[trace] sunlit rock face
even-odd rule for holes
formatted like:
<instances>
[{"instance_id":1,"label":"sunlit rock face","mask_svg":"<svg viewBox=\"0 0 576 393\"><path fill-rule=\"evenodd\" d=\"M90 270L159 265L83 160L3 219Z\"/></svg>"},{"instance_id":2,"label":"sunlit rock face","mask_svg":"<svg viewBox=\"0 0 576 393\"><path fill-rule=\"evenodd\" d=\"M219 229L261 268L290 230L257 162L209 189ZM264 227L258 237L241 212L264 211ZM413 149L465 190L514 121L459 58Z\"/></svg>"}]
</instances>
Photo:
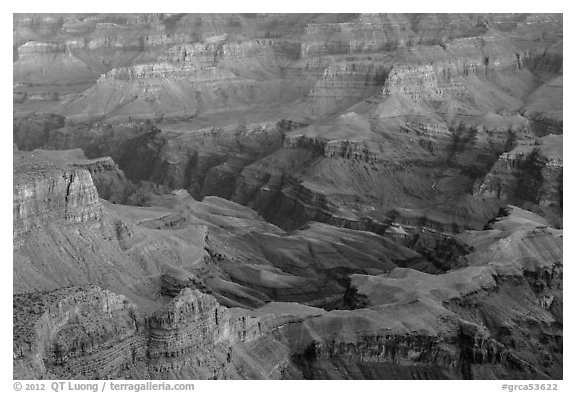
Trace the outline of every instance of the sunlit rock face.
<instances>
[{"instance_id":1,"label":"sunlit rock face","mask_svg":"<svg viewBox=\"0 0 576 393\"><path fill-rule=\"evenodd\" d=\"M13 220L14 236L17 237L35 227L48 225L55 220L61 220L78 223L96 221L101 217L101 206L96 188L88 171L83 169L64 166L60 167L36 159L33 155L24 154L15 157L14 168L14 193L13 197L14 211Z\"/></svg>"},{"instance_id":2,"label":"sunlit rock face","mask_svg":"<svg viewBox=\"0 0 576 393\"><path fill-rule=\"evenodd\" d=\"M15 14L13 20L13 205L14 379L562 379L563 273L563 16L558 14Z\"/></svg>"}]
</instances>

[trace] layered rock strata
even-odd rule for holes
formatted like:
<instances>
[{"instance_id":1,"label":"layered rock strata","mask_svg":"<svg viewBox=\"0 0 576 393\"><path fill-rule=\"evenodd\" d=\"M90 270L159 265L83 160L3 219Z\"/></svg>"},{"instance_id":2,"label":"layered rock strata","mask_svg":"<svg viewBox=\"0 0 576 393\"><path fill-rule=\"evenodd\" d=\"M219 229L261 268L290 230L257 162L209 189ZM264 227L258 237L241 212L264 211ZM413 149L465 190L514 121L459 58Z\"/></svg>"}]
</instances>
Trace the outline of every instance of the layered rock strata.
<instances>
[{"instance_id":1,"label":"layered rock strata","mask_svg":"<svg viewBox=\"0 0 576 393\"><path fill-rule=\"evenodd\" d=\"M475 248L467 257L469 266L436 276L402 268L380 275L352 275L346 301L350 309L327 311L297 304L272 302L252 311L219 306L214 298L196 290L184 289L162 310L148 317L124 298L94 287L60 289L49 293L16 295L14 355L15 373L20 378L52 377L57 378L329 378L425 379L468 378L561 378L562 350L562 231L549 228L541 217L510 207L505 216L494 222L489 230L465 232L459 239Z\"/></svg>"},{"instance_id":2,"label":"layered rock strata","mask_svg":"<svg viewBox=\"0 0 576 393\"><path fill-rule=\"evenodd\" d=\"M225 377L217 362L221 360L230 363L230 354L234 344L252 341L266 332L265 319L251 317L240 311L230 311L218 305L213 297L188 289L183 290L161 313L147 317L124 297L96 287L71 287L51 292L17 295L13 301L17 311L14 317L14 376L20 379L38 378L84 379L119 378L129 377L164 378L185 375L200 378Z\"/></svg>"},{"instance_id":3,"label":"layered rock strata","mask_svg":"<svg viewBox=\"0 0 576 393\"><path fill-rule=\"evenodd\" d=\"M17 155L14 162L13 229L15 238L35 227L47 225L52 222L61 220L71 222L97 222L101 216L101 205L99 201L98 193L88 170L79 168L69 167L60 168L41 159L36 159L33 154L21 159Z\"/></svg>"}]
</instances>

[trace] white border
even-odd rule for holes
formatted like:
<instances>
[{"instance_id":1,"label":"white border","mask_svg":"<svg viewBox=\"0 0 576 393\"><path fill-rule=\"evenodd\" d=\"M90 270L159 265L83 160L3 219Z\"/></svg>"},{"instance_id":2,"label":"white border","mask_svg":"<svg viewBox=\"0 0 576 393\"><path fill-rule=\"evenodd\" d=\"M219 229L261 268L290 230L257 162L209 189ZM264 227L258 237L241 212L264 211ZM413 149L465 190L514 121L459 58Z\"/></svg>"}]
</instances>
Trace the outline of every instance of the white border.
<instances>
[{"instance_id":1,"label":"white border","mask_svg":"<svg viewBox=\"0 0 576 393\"><path fill-rule=\"evenodd\" d=\"M509 2L489 0L471 2L457 1L374 1L356 0L347 2L334 0L329 1L291 0L283 2L271 0L265 1L196 0L149 2L134 2L114 0L79 1L3 0L1 19L2 54L6 57L2 63L2 118L4 122L0 157L4 192L0 192L1 220L1 255L0 272L2 293L1 312L5 322L0 325L2 349L0 353L0 391L13 392L11 348L12 332L12 291L12 251L11 211L12 201L7 189L12 177L12 149L10 125L12 118L12 71L9 67L12 47L12 13L39 12L126 12L245 12L400 12L549 12L564 13L564 34L569 45L564 53L564 64L573 65L575 17L567 1L517 1ZM282 381L196 381L196 391L236 391L288 392L297 389L309 390L327 389L331 392L372 390L443 392L501 392L502 381ZM570 154L564 156L565 177L564 188L566 204L564 208L564 219L566 242L564 251L565 271L564 300L566 312L564 319L564 381L557 381L560 392L576 391L574 364L574 338L576 334L573 311L574 303L574 269L572 263L576 241L574 234L574 209L569 196L574 196L574 182L570 176L575 165ZM571 67L567 67L567 73L564 77L564 105L569 115L564 120L564 145L569 153L574 146L573 121L570 115L573 102L571 95L574 85Z\"/></svg>"}]
</instances>

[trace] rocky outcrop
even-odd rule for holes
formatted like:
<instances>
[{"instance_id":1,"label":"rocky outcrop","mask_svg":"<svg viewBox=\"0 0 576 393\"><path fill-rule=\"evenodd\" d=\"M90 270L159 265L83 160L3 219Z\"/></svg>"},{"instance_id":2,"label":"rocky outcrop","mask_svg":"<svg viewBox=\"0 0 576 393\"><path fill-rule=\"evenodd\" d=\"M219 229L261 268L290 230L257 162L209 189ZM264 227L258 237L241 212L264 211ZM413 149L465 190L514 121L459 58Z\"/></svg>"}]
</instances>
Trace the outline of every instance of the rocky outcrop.
<instances>
[{"instance_id":1,"label":"rocky outcrop","mask_svg":"<svg viewBox=\"0 0 576 393\"><path fill-rule=\"evenodd\" d=\"M83 83L93 80L98 75L87 63L72 53L71 46L64 42L38 41L29 41L18 47L17 52L17 57L13 65L14 80L23 83L27 84L44 86L53 84L57 81L64 82L68 84ZM41 74L37 72L39 69L43 70Z\"/></svg>"},{"instance_id":2,"label":"rocky outcrop","mask_svg":"<svg viewBox=\"0 0 576 393\"><path fill-rule=\"evenodd\" d=\"M161 287L153 277L159 277L160 265L177 261L194 261L202 258L202 246L159 238L153 233L133 225L133 218L121 215L123 207L99 199L98 192L88 169L81 167L87 165L100 179L114 179L114 173L96 173L95 169L107 169L99 166L97 161L81 160L71 152L49 152L37 150L33 152L15 152L14 183L14 293L23 293L35 290L53 290L64 286L94 284L130 296L149 304ZM119 207L120 213L110 209L115 205ZM162 255L167 250L172 256L167 259L166 254ZM132 212L138 215L138 209Z\"/></svg>"},{"instance_id":3,"label":"rocky outcrop","mask_svg":"<svg viewBox=\"0 0 576 393\"><path fill-rule=\"evenodd\" d=\"M386 84L382 94L387 95L396 93L406 94L412 99L418 99L423 97L423 93L428 89L434 89L437 85L437 79L432 66L430 65L418 66L411 66L407 65L405 66L395 67L386 80Z\"/></svg>"},{"instance_id":4,"label":"rocky outcrop","mask_svg":"<svg viewBox=\"0 0 576 393\"><path fill-rule=\"evenodd\" d=\"M373 145L371 143L362 141L336 140L329 140L317 139L299 135L286 138L283 145L287 149L297 149L301 148L316 152L327 158L337 158L355 161L361 161L370 164L382 164L384 161L377 152L372 149Z\"/></svg>"},{"instance_id":5,"label":"rocky outcrop","mask_svg":"<svg viewBox=\"0 0 576 393\"><path fill-rule=\"evenodd\" d=\"M128 81L135 82L139 81L149 83L146 79L183 79L188 82L193 83L205 83L212 82L212 86L216 86L216 82L222 82L226 81L230 82L235 76L229 72L219 71L214 68L197 69L176 67L168 63L152 64L140 65L129 68L117 68L102 76L97 82L103 84L109 81Z\"/></svg>"},{"instance_id":6,"label":"rocky outcrop","mask_svg":"<svg viewBox=\"0 0 576 393\"><path fill-rule=\"evenodd\" d=\"M498 44L488 41L480 40L457 40L446 46L442 57L447 56L451 60L435 59L428 64L398 64L393 66L381 92L382 98L394 94L403 94L417 101L440 101L447 98L457 98L463 100L468 100L476 93L465 88L467 84L464 79L472 75L487 76L491 73L523 69L530 60L530 54L526 52L516 52L512 49L507 48L503 50L499 48ZM477 52L476 57L470 56L471 52Z\"/></svg>"},{"instance_id":7,"label":"rocky outcrop","mask_svg":"<svg viewBox=\"0 0 576 393\"><path fill-rule=\"evenodd\" d=\"M176 45L170 48L166 56L166 60L172 63L185 63L201 68L213 67L217 65L228 67L234 67L233 61L259 60L266 62L270 61L269 57L277 54L282 55L286 52L281 49L286 45L281 41L266 39L251 40L238 42L231 42L226 40L226 36L222 36L220 40L213 42L186 44Z\"/></svg>"},{"instance_id":8,"label":"rocky outcrop","mask_svg":"<svg viewBox=\"0 0 576 393\"><path fill-rule=\"evenodd\" d=\"M230 376L219 362L230 363L231 359L232 345L252 341L266 333L268 328L262 319L251 317L240 310L234 311L220 306L212 296L188 289L184 289L170 304L167 310L150 318L150 338L148 351L150 373L160 378L169 376L188 375L204 379L215 378L222 379Z\"/></svg>"},{"instance_id":9,"label":"rocky outcrop","mask_svg":"<svg viewBox=\"0 0 576 393\"><path fill-rule=\"evenodd\" d=\"M34 227L47 225L52 222L60 220L72 222L97 222L101 216L101 206L96 188L89 173L86 169L75 168L68 166L59 166L41 159L35 159L34 154L20 153L15 153L14 174L14 187L13 205L14 209L13 230L15 238L17 238Z\"/></svg>"},{"instance_id":10,"label":"rocky outcrop","mask_svg":"<svg viewBox=\"0 0 576 393\"><path fill-rule=\"evenodd\" d=\"M75 163L76 167L88 170L92 178L94 184L98 192L99 197L107 200L113 203L121 203L125 204L130 196L136 191L137 187L127 179L123 171L119 169L118 165L109 157L105 157L97 159Z\"/></svg>"},{"instance_id":11,"label":"rocky outcrop","mask_svg":"<svg viewBox=\"0 0 576 393\"><path fill-rule=\"evenodd\" d=\"M23 379L60 376L64 378L76 377L80 375L103 378L107 375L113 375L136 355L142 356L144 339L138 337L138 329L141 322L136 316L134 307L123 297L96 287L72 287L53 292L18 295L14 297L14 376Z\"/></svg>"},{"instance_id":12,"label":"rocky outcrop","mask_svg":"<svg viewBox=\"0 0 576 393\"><path fill-rule=\"evenodd\" d=\"M308 94L312 101L312 104L320 114L332 111L336 108L345 107L360 99L368 97L375 93L382 84L386 78L390 67L386 64L381 64L371 61L360 61L354 62L336 62L328 64L324 70L320 80L318 80Z\"/></svg>"},{"instance_id":13,"label":"rocky outcrop","mask_svg":"<svg viewBox=\"0 0 576 393\"><path fill-rule=\"evenodd\" d=\"M41 54L52 53L65 52L65 46L56 42L47 42L29 41L24 44L18 47L17 51L18 57L20 60L37 55Z\"/></svg>"},{"instance_id":14,"label":"rocky outcrop","mask_svg":"<svg viewBox=\"0 0 576 393\"><path fill-rule=\"evenodd\" d=\"M22 152L23 156L19 160L23 162L29 157L33 160L44 161L48 164L51 162L58 165L60 163L63 167L68 166L73 169L86 169L89 173L98 193L98 197L108 200L113 203L126 203L127 199L136 191L137 187L127 179L124 173L110 157L102 157L90 160L85 157L84 152L80 149L54 151L37 149L32 153L27 155ZM50 135L46 138L50 141Z\"/></svg>"},{"instance_id":15,"label":"rocky outcrop","mask_svg":"<svg viewBox=\"0 0 576 393\"><path fill-rule=\"evenodd\" d=\"M218 368L220 360L230 363L230 355L233 345L252 341L266 333L268 329L264 319L252 317L241 311L229 310L220 306L212 296L188 289L184 290L167 305L166 309L151 316L146 316L124 297L94 286L86 287L72 287L44 293L17 295L14 300L16 313L14 317L14 376L20 379L60 378L71 379L93 379L134 377L163 378L181 375L204 379L215 377L224 378L227 370Z\"/></svg>"}]
</instances>

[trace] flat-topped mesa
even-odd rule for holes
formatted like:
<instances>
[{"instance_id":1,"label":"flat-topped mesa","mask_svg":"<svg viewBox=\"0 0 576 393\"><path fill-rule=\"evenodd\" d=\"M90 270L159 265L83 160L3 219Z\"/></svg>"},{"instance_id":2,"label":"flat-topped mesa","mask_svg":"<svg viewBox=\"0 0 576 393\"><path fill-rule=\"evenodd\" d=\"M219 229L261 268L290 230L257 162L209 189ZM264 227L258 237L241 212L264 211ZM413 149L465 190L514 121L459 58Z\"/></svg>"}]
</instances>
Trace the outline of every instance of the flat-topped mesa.
<instances>
[{"instance_id":1,"label":"flat-topped mesa","mask_svg":"<svg viewBox=\"0 0 576 393\"><path fill-rule=\"evenodd\" d=\"M90 73L90 70L86 70L86 65L80 60L72 55L71 49L79 44L76 42L61 42L39 41L29 41L18 47L14 53L13 73L15 81L36 84L44 84L53 78L53 76L59 72L63 74L68 73L67 77L76 77L79 72ZM54 91L50 91L46 97L53 96L57 97L59 95ZM38 99L38 94L35 95L29 94L29 99Z\"/></svg>"},{"instance_id":2,"label":"flat-topped mesa","mask_svg":"<svg viewBox=\"0 0 576 393\"><path fill-rule=\"evenodd\" d=\"M103 157L86 161L75 163L74 167L80 168L88 170L97 189L99 197L114 203L125 203L130 194L134 192L135 187L126 177L124 173L118 166L111 157Z\"/></svg>"},{"instance_id":3,"label":"flat-topped mesa","mask_svg":"<svg viewBox=\"0 0 576 393\"><path fill-rule=\"evenodd\" d=\"M347 21L308 24L305 33L305 40L302 45L301 55L305 58L335 54L372 53L374 52L406 45L415 35L410 29L410 22L401 15L386 15L364 14ZM343 15L342 19L351 19ZM384 30L388 34L382 34Z\"/></svg>"},{"instance_id":4,"label":"flat-topped mesa","mask_svg":"<svg viewBox=\"0 0 576 393\"><path fill-rule=\"evenodd\" d=\"M446 137L451 135L449 125L438 123L432 124L419 121L410 121L399 127L401 130L406 131L411 130L416 132L420 135L423 135L433 137Z\"/></svg>"},{"instance_id":5,"label":"flat-topped mesa","mask_svg":"<svg viewBox=\"0 0 576 393\"><path fill-rule=\"evenodd\" d=\"M254 146L254 150L260 150L268 145L279 146L283 138L283 134L293 128L302 127L304 124L287 120L253 123L240 127L237 125L231 125L223 127L211 127L188 131L178 136L177 139L184 145L188 146L193 150L197 148L199 144L205 146L237 147L245 140L250 140L256 142L255 145L262 145L259 147Z\"/></svg>"},{"instance_id":6,"label":"flat-topped mesa","mask_svg":"<svg viewBox=\"0 0 576 393\"><path fill-rule=\"evenodd\" d=\"M104 49L140 49L189 40L191 35L175 37L169 35L158 16L149 14L127 15L114 15L84 16L71 14L57 18L48 18L36 16L32 18L14 18L15 29L14 36L15 42L21 42L27 39L37 39L39 31L41 37L49 37L55 40L67 40L71 48Z\"/></svg>"},{"instance_id":7,"label":"flat-topped mesa","mask_svg":"<svg viewBox=\"0 0 576 393\"><path fill-rule=\"evenodd\" d=\"M33 57L37 55L49 54L54 53L61 53L66 51L66 47L64 44L55 42L29 41L22 45L17 48L18 58L23 59L29 57Z\"/></svg>"},{"instance_id":8,"label":"flat-topped mesa","mask_svg":"<svg viewBox=\"0 0 576 393\"><path fill-rule=\"evenodd\" d=\"M88 170L60 164L41 159L35 158L33 153L27 153L15 152L13 195L13 231L16 238L35 227L48 225L51 221L62 220L77 223L95 222L101 218L102 210L97 190Z\"/></svg>"},{"instance_id":9,"label":"flat-topped mesa","mask_svg":"<svg viewBox=\"0 0 576 393\"><path fill-rule=\"evenodd\" d=\"M102 31L107 31L121 29L125 30L130 28L135 29L164 29L158 14L99 14L101 15L90 14L15 14L14 19L15 30L14 35L19 37L20 29L25 27L35 31L43 33L48 32L54 35L57 32L61 33L76 34L91 32L95 29Z\"/></svg>"},{"instance_id":10,"label":"flat-topped mesa","mask_svg":"<svg viewBox=\"0 0 576 393\"><path fill-rule=\"evenodd\" d=\"M474 38L466 38L458 39L444 45L445 51L440 50L433 52L428 48L413 49L407 52L408 62L393 64L384 84L381 94L382 98L392 94L404 94L415 100L440 100L444 97L468 97L474 93L464 87L464 80L468 75L487 76L494 72L501 72L521 69L530 64L532 57L537 56L527 51L518 50L508 45L501 46L496 37L483 37L482 39ZM417 59L422 56L431 58L429 62L421 62Z\"/></svg>"},{"instance_id":11,"label":"flat-topped mesa","mask_svg":"<svg viewBox=\"0 0 576 393\"><path fill-rule=\"evenodd\" d=\"M303 67L314 74L318 74L318 79L308 93L311 101L310 107L313 112L318 114L334 112L339 108L345 108L355 103L360 99L366 98L377 92L381 87L389 71L390 67L385 63L362 60L345 60L333 59L327 62L323 60L317 62L303 61ZM321 74L317 71L324 69Z\"/></svg>"},{"instance_id":12,"label":"flat-topped mesa","mask_svg":"<svg viewBox=\"0 0 576 393\"><path fill-rule=\"evenodd\" d=\"M201 67L215 66L216 60L217 49L221 46L216 43L188 43L184 44L180 44L170 47L164 55L160 56L159 61L161 62L195 64Z\"/></svg>"},{"instance_id":13,"label":"flat-topped mesa","mask_svg":"<svg viewBox=\"0 0 576 393\"><path fill-rule=\"evenodd\" d=\"M142 48L146 46L152 46L166 44L171 42L166 33L164 26L157 20L155 21L149 20L155 16L138 15L148 19L148 23L140 24L132 24L127 20L120 20L116 23L105 21L97 21L91 24L91 30L87 40L89 49L113 48Z\"/></svg>"},{"instance_id":14,"label":"flat-topped mesa","mask_svg":"<svg viewBox=\"0 0 576 393\"><path fill-rule=\"evenodd\" d=\"M116 68L107 73L102 75L98 80L99 84L105 83L109 81L127 81L134 82L141 81L145 83L155 79L182 79L191 83L202 83L216 81L223 81L237 78L229 71L212 68L198 69L194 67L183 67L177 66L167 63L158 63L156 64L146 64L123 68Z\"/></svg>"},{"instance_id":15,"label":"flat-topped mesa","mask_svg":"<svg viewBox=\"0 0 576 393\"><path fill-rule=\"evenodd\" d=\"M83 162L80 162L73 164L77 167L87 169L93 177L99 174L107 171L111 171L111 172L119 170L117 165L111 157L99 157L94 159L87 159Z\"/></svg>"},{"instance_id":16,"label":"flat-topped mesa","mask_svg":"<svg viewBox=\"0 0 576 393\"><path fill-rule=\"evenodd\" d=\"M512 69L517 69L525 67L532 57L536 55L529 50L516 47L508 41L497 35L486 35L481 37L461 38L446 44L445 49L453 63L457 65L458 71L466 75L470 73L487 73Z\"/></svg>"},{"instance_id":17,"label":"flat-topped mesa","mask_svg":"<svg viewBox=\"0 0 576 393\"><path fill-rule=\"evenodd\" d=\"M76 57L73 51L76 47L83 45L81 40L73 39L69 42L65 41L29 41L18 47L14 53L13 72L14 80L25 84L42 85L49 85L53 84L58 86L77 83L93 82L98 74L98 67L95 63L93 69L85 62L86 58ZM57 91L61 93L61 89L51 89L50 92Z\"/></svg>"},{"instance_id":18,"label":"flat-topped mesa","mask_svg":"<svg viewBox=\"0 0 576 393\"><path fill-rule=\"evenodd\" d=\"M337 158L360 161L373 164L385 161L380 158L376 152L371 150L370 146L367 142L359 141L351 141L343 139L335 140L327 140L320 138L309 137L302 135L293 135L285 138L283 144L283 148L294 149L305 149L328 158Z\"/></svg>"},{"instance_id":19,"label":"flat-topped mesa","mask_svg":"<svg viewBox=\"0 0 576 393\"><path fill-rule=\"evenodd\" d=\"M442 14L424 15L386 14L364 14L357 16L340 16L340 22L316 23L311 23L307 26L302 47L302 57L315 57L336 54L348 54L371 53L408 47L418 44L430 45L445 42L458 37L474 37L485 33L487 29L480 16Z\"/></svg>"},{"instance_id":20,"label":"flat-topped mesa","mask_svg":"<svg viewBox=\"0 0 576 393\"><path fill-rule=\"evenodd\" d=\"M477 58L471 58L455 62L448 61L436 62L429 64L410 64L394 66L384 84L381 96L383 98L392 94L404 94L414 100L439 100L442 96L457 97L467 97L471 95L462 85L458 79L472 73L488 72L485 60ZM519 67L517 63L510 63L509 67Z\"/></svg>"},{"instance_id":21,"label":"flat-topped mesa","mask_svg":"<svg viewBox=\"0 0 576 393\"><path fill-rule=\"evenodd\" d=\"M258 87L266 83L246 75L218 66L203 67L195 64L181 63L163 63L145 64L113 69L99 78L95 86L89 89L84 97L67 103L72 109L86 113L116 113L120 116L135 115L150 115L150 113L177 114L183 115L196 112L201 109L216 110L229 109L233 106L243 106L252 105L257 101L264 100L265 95L260 94Z\"/></svg>"},{"instance_id":22,"label":"flat-topped mesa","mask_svg":"<svg viewBox=\"0 0 576 393\"><path fill-rule=\"evenodd\" d=\"M339 54L372 53L383 49L391 45L395 46L393 40L397 37L390 38L374 29L371 24L354 22L326 23L315 23L307 25L305 39L301 46L301 58L311 58Z\"/></svg>"},{"instance_id":23,"label":"flat-topped mesa","mask_svg":"<svg viewBox=\"0 0 576 393\"><path fill-rule=\"evenodd\" d=\"M381 86L388 74L390 67L385 64L357 61L359 62L342 62L331 64L325 69L322 78L315 85L309 94L312 97L361 97L371 90L369 89Z\"/></svg>"},{"instance_id":24,"label":"flat-topped mesa","mask_svg":"<svg viewBox=\"0 0 576 393\"><path fill-rule=\"evenodd\" d=\"M196 63L198 58L211 57L214 62L222 60L235 60L259 57L272 54L276 41L269 39L259 39L239 42L224 42L226 41L182 44L176 45L170 48L165 58L169 61L176 62L187 62Z\"/></svg>"},{"instance_id":25,"label":"flat-topped mesa","mask_svg":"<svg viewBox=\"0 0 576 393\"><path fill-rule=\"evenodd\" d=\"M19 42L26 39L30 35L38 35L36 34L30 34L30 30L40 33L50 33L61 27L65 18L61 15L47 14L14 14L13 21L14 28L13 32L14 42Z\"/></svg>"},{"instance_id":26,"label":"flat-topped mesa","mask_svg":"<svg viewBox=\"0 0 576 393\"><path fill-rule=\"evenodd\" d=\"M248 82L245 77L252 74L257 70L265 70L269 73L273 69L278 67L277 59L292 58L294 50L288 44L278 44L270 38L237 42L227 42L223 41L180 44L170 47L155 63L115 69L104 75L101 79L111 78L117 80L140 80L163 78L175 79L198 83L216 80L237 78L236 74L244 76L244 83Z\"/></svg>"}]
</instances>

